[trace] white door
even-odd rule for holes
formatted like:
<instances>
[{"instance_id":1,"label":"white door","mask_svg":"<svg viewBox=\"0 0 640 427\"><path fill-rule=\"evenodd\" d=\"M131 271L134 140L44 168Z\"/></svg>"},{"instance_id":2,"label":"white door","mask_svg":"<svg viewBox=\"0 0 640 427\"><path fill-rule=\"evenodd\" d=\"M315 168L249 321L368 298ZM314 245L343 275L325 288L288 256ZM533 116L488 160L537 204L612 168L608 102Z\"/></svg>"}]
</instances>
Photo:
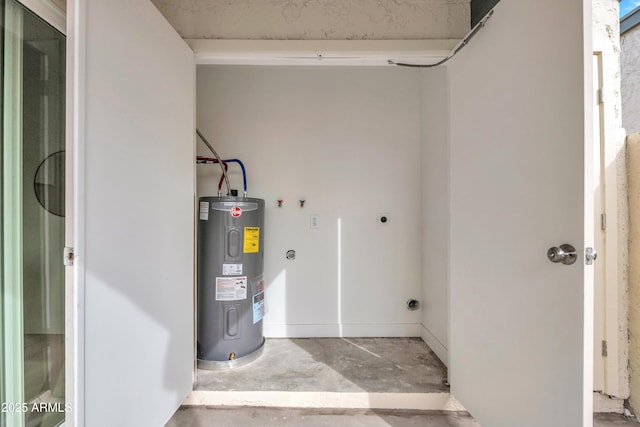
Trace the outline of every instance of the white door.
<instances>
[{"instance_id":1,"label":"white door","mask_svg":"<svg viewBox=\"0 0 640 427\"><path fill-rule=\"evenodd\" d=\"M488 24L448 66L450 94L451 232L450 272L451 282L450 379L453 393L484 427L575 427L591 425L593 350L593 266L585 266L585 246L593 246L593 199L591 151L592 92L589 0L526 0L500 2ZM577 248L577 260L574 265L554 264L547 259L547 249L567 243Z\"/></svg>"},{"instance_id":2,"label":"white door","mask_svg":"<svg viewBox=\"0 0 640 427\"><path fill-rule=\"evenodd\" d=\"M195 153L195 67L192 51L148 0L77 0L72 3L69 13L73 20L70 34L74 58L74 99L76 143L75 234L78 304L77 406L74 410L77 426L163 426L192 388L194 351L193 318Z\"/></svg>"}]
</instances>

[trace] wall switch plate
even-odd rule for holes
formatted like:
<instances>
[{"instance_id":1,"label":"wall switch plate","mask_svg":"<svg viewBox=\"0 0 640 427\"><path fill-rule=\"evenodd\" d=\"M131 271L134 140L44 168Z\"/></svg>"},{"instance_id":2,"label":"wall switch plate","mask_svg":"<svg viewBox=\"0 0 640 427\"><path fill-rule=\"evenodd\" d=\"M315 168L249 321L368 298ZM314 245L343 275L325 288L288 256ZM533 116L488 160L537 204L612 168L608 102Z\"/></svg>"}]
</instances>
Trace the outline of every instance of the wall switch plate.
<instances>
[{"instance_id":1,"label":"wall switch plate","mask_svg":"<svg viewBox=\"0 0 640 427\"><path fill-rule=\"evenodd\" d=\"M313 214L311 215L310 216L310 228L315 229L319 228L319 215L317 214Z\"/></svg>"}]
</instances>

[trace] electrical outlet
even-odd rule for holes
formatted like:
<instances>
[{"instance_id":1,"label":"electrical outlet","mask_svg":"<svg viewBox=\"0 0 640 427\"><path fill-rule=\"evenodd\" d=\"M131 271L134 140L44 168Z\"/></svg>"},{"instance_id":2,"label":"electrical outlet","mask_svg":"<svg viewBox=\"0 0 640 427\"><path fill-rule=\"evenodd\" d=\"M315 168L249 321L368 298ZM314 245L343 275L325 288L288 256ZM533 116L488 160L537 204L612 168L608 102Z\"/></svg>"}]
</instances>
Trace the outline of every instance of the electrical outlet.
<instances>
[{"instance_id":1,"label":"electrical outlet","mask_svg":"<svg viewBox=\"0 0 640 427\"><path fill-rule=\"evenodd\" d=\"M315 229L319 228L319 215L317 214L313 214L311 215L310 216L310 228Z\"/></svg>"}]
</instances>

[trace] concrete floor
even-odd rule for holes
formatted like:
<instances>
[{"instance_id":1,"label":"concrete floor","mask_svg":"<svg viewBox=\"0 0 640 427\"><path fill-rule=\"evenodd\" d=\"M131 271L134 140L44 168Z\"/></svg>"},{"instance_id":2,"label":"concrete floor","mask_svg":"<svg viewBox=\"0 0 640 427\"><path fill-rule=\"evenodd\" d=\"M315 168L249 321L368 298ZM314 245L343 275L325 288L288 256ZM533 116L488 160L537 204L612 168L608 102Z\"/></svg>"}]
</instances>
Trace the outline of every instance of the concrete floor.
<instances>
[{"instance_id":1,"label":"concrete floor","mask_svg":"<svg viewBox=\"0 0 640 427\"><path fill-rule=\"evenodd\" d=\"M267 339L263 356L249 365L228 371L214 371L198 370L194 391L295 391L394 393L440 393L449 391L446 368L420 338L309 338L305 339ZM244 426L248 427L285 426L333 427L338 426L371 427L386 426L481 427L467 412L420 411L364 409L316 409L198 406L185 406L180 408L168 422L165 427ZM636 421L616 414L596 414L594 418L594 427L640 427Z\"/></svg>"},{"instance_id":2,"label":"concrete floor","mask_svg":"<svg viewBox=\"0 0 640 427\"><path fill-rule=\"evenodd\" d=\"M639 425L638 420L634 418L628 418L621 415L615 414L594 414L594 427L638 427Z\"/></svg>"},{"instance_id":3,"label":"concrete floor","mask_svg":"<svg viewBox=\"0 0 640 427\"><path fill-rule=\"evenodd\" d=\"M420 338L306 338L302 339L270 339L266 341L264 354L256 361L247 366L227 371L214 371L198 370L194 391L301 391L419 393L448 392L446 367Z\"/></svg>"},{"instance_id":4,"label":"concrete floor","mask_svg":"<svg viewBox=\"0 0 640 427\"><path fill-rule=\"evenodd\" d=\"M333 427L337 426L360 427L381 427L385 426L400 427L421 426L444 427L481 427L467 412L431 412L376 410L351 410L268 408L257 408L251 407L237 408L187 407L181 407L166 425L166 427L199 427L212 426L221 427L230 426L257 427L278 426ZM594 427L639 427L636 421L617 414L595 414L594 419Z\"/></svg>"}]
</instances>

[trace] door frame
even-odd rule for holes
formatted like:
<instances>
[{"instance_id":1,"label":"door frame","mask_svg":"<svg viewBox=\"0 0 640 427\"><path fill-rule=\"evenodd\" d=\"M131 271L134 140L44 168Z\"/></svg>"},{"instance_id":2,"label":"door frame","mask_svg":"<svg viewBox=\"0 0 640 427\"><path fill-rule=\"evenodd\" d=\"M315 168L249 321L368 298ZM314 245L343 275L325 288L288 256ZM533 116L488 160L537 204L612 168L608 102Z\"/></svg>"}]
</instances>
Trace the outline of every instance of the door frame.
<instances>
[{"instance_id":1,"label":"door frame","mask_svg":"<svg viewBox=\"0 0 640 427\"><path fill-rule=\"evenodd\" d=\"M77 175L75 171L77 166L75 140L73 133L74 96L75 92L73 86L73 62L72 47L68 35L73 33L70 26L72 22L67 22L67 11L63 10L51 0L17 0L66 37L66 47L65 51L66 61L65 89L66 93L65 120L65 227L65 247L75 247L74 237L77 233L75 229L76 205L75 182ZM78 413L82 408L78 401L77 372L77 353L80 335L78 326L83 324L77 321L77 307L82 307L78 302L76 287L78 271L74 266L66 266L65 272L65 406L72 408L71 412L67 412L63 426L67 427L77 425Z\"/></svg>"},{"instance_id":2,"label":"door frame","mask_svg":"<svg viewBox=\"0 0 640 427\"><path fill-rule=\"evenodd\" d=\"M614 94L615 84L607 86L607 76L613 76L611 67L618 62L611 60L610 47L603 45L595 38L593 56L598 65L594 70L594 84L597 84L597 98L592 104L595 108L593 120L599 120L600 135L594 135L594 150L599 153L599 161L594 168L594 177L599 176L601 191L593 196L600 198L601 216L596 215L595 220L602 235L603 245L599 250L597 263L603 270L602 283L595 282L595 292L599 293L602 303L599 310L594 313L595 321L599 323L602 334L600 345L596 342L594 358L603 358L600 362L603 372L600 393L619 399L620 406L629 393L628 368L628 322L626 314L627 286L627 266L625 261L628 257L627 240L627 203L625 183L620 181L619 176L626 176L624 146L625 135L615 109L619 101Z\"/></svg>"},{"instance_id":3,"label":"door frame","mask_svg":"<svg viewBox=\"0 0 640 427\"><path fill-rule=\"evenodd\" d=\"M66 14L57 4L50 0L16 0L22 5L66 37L67 31ZM70 385L69 378L74 378L73 367L73 359L69 357L69 347L75 336L75 326L70 322L68 298L70 288L73 288L73 278L69 269L65 269L65 387L66 391L65 398L67 404L73 397L73 389ZM73 173L73 163L69 162L72 156L66 155L65 200L65 246L73 237L73 195L70 183ZM69 153L73 152L73 140L69 138L68 129L65 138L65 150ZM23 392L19 381L11 382L20 389L14 389L12 393ZM11 418L12 422L23 424L24 418ZM68 126L68 105L65 114L65 126ZM66 426L71 425L66 420L61 425ZM15 239L8 244L15 247ZM67 83L66 91L68 98L69 88ZM21 338L19 342L14 344L22 346ZM21 279L13 282L21 284ZM18 294L22 294L22 290L18 289ZM19 411L13 415L20 416ZM15 270L13 274L21 274ZM18 211L15 215L22 215ZM68 83L68 71L66 77ZM69 418L68 413L65 418ZM20 206L19 202L16 206Z\"/></svg>"},{"instance_id":4,"label":"door frame","mask_svg":"<svg viewBox=\"0 0 640 427\"><path fill-rule=\"evenodd\" d=\"M66 36L66 13L55 3L51 0L16 0L18 1L60 32Z\"/></svg>"},{"instance_id":5,"label":"door frame","mask_svg":"<svg viewBox=\"0 0 640 427\"><path fill-rule=\"evenodd\" d=\"M8 173L10 180L3 180L3 247L3 253L12 253L11 260L2 266L2 273L4 282L3 293L19 295L9 303L3 298L3 306L1 311L3 332L2 337L3 344L9 342L8 351L2 355L4 381L7 383L5 401L13 403L24 403L24 381L21 377L24 372L24 347L22 297L23 293L22 246L21 234L23 217L22 196L22 140L18 137L22 132L22 113L18 112L22 103L21 82L22 51L23 9L18 6L3 7L1 17L11 23L11 29L20 34L17 38L11 35L14 31L7 31L3 41L4 55L11 55L13 59L9 70L4 63L2 72L3 84L10 82L15 84L3 89L3 123L2 130L4 142L2 148L3 175ZM24 413L7 411L2 419L10 425L24 426ZM12 15L11 21L7 17L8 13ZM11 365L13 369L6 369L7 365Z\"/></svg>"},{"instance_id":6,"label":"door frame","mask_svg":"<svg viewBox=\"0 0 640 427\"><path fill-rule=\"evenodd\" d=\"M84 89L84 69L82 63L76 59L84 52L84 25L85 21L84 2L72 0L67 2L67 9L65 13L66 57L66 169L66 202L65 246L71 248L75 254L84 248L84 210L79 207L84 205L84 183L78 178L84 175L84 132ZM74 256L72 265L66 267L65 282L65 365L66 403L71 409L65 421L65 427L84 426L84 263L83 259Z\"/></svg>"}]
</instances>

